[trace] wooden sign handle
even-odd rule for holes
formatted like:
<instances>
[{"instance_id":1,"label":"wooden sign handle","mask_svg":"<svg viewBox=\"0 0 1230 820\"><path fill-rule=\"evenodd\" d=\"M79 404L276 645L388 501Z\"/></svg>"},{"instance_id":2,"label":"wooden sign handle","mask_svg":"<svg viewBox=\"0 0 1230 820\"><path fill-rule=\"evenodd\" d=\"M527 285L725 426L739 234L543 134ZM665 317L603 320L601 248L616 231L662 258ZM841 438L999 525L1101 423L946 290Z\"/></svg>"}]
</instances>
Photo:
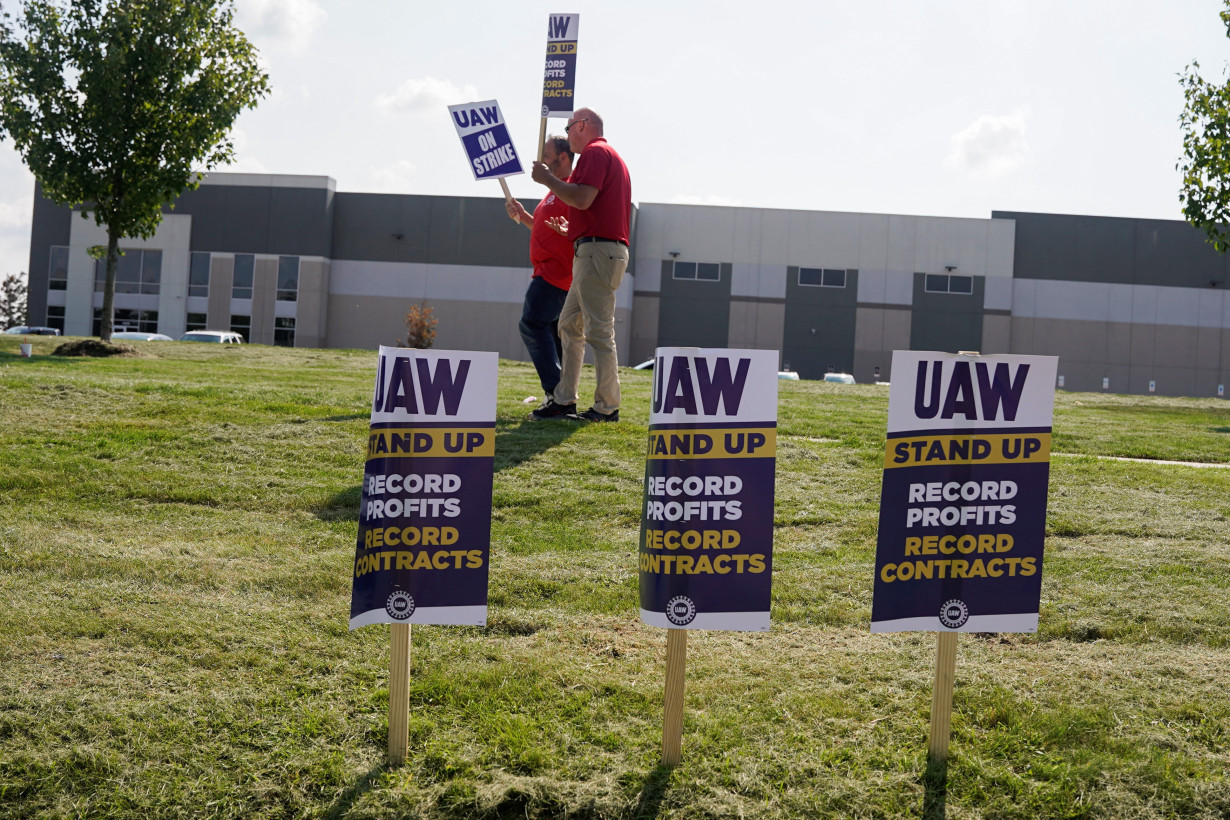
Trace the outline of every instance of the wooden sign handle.
<instances>
[{"instance_id":1,"label":"wooden sign handle","mask_svg":"<svg viewBox=\"0 0 1230 820\"><path fill-rule=\"evenodd\" d=\"M664 697L664 716L662 750L662 763L667 766L677 766L681 761L682 731L684 700L686 657L686 640L687 630L679 629L667 629L667 662Z\"/></svg>"},{"instance_id":2,"label":"wooden sign handle","mask_svg":"<svg viewBox=\"0 0 1230 820\"><path fill-rule=\"evenodd\" d=\"M388 747L389 762L393 765L403 765L408 749L409 683L411 667L411 625L407 623L395 623L390 625L390 673L389 696Z\"/></svg>"},{"instance_id":3,"label":"wooden sign handle","mask_svg":"<svg viewBox=\"0 0 1230 820\"><path fill-rule=\"evenodd\" d=\"M506 201L511 202L513 198L511 194L508 186L506 182L505 178L501 177L499 181L503 191Z\"/></svg>"},{"instance_id":4,"label":"wooden sign handle","mask_svg":"<svg viewBox=\"0 0 1230 820\"><path fill-rule=\"evenodd\" d=\"M938 632L937 637L936 666L931 713L931 721L928 753L933 761L942 762L947 760L950 735L953 691L954 687L957 638L957 632Z\"/></svg>"},{"instance_id":5,"label":"wooden sign handle","mask_svg":"<svg viewBox=\"0 0 1230 820\"><path fill-rule=\"evenodd\" d=\"M538 142L538 162L543 162L545 150L545 145L547 126L547 117L541 118L540 131Z\"/></svg>"}]
</instances>

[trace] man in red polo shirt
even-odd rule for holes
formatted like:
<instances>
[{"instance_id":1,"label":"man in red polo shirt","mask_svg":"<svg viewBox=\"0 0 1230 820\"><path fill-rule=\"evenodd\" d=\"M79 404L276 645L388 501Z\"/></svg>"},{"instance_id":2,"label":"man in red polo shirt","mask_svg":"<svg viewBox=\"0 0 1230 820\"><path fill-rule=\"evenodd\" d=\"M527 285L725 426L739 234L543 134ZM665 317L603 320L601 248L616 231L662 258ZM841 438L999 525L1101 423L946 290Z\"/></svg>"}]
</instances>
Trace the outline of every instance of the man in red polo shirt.
<instances>
[{"instance_id":1,"label":"man in red polo shirt","mask_svg":"<svg viewBox=\"0 0 1230 820\"><path fill-rule=\"evenodd\" d=\"M568 205L567 217L549 223L572 241L574 248L572 286L562 308L558 325L563 350L560 381L546 403L531 414L534 419L569 418L592 421L619 421L620 391L614 324L615 296L628 264L631 202L630 176L624 162L604 138L603 119L590 108L577 109L565 129L571 147L578 157L571 178L562 180L544 163L533 163L531 176ZM593 349L597 383L591 409L579 415L576 410L580 373L586 342Z\"/></svg>"},{"instance_id":2,"label":"man in red polo shirt","mask_svg":"<svg viewBox=\"0 0 1230 820\"><path fill-rule=\"evenodd\" d=\"M517 200L506 200L506 209L511 219L531 229L530 252L533 276L525 294L519 328L521 336L538 374L544 394L548 402L560 379L561 344L557 329L559 316L572 280L573 245L550 224L567 215L567 207L555 193L549 192L530 215ZM572 172L573 154L566 137L551 136L544 145L543 161L553 174L566 181Z\"/></svg>"}]
</instances>

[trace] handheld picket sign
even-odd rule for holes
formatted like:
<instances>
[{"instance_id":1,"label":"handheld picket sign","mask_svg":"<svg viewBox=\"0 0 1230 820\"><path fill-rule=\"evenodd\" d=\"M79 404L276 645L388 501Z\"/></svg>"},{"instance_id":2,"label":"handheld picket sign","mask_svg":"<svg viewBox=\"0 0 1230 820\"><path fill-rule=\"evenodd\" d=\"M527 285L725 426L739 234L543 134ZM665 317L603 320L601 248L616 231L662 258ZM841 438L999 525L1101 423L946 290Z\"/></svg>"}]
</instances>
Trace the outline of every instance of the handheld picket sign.
<instances>
[{"instance_id":1,"label":"handheld picket sign","mask_svg":"<svg viewBox=\"0 0 1230 820\"><path fill-rule=\"evenodd\" d=\"M579 13L553 13L549 15L540 127L538 161L542 162L548 117L569 118L574 110L577 51L579 28Z\"/></svg>"},{"instance_id":2,"label":"handheld picket sign","mask_svg":"<svg viewBox=\"0 0 1230 820\"><path fill-rule=\"evenodd\" d=\"M656 350L639 552L640 612L642 622L669 630L662 763L675 766L680 759L687 629L761 631L769 630L777 408L777 351L686 348L660 348Z\"/></svg>"},{"instance_id":3,"label":"handheld picket sign","mask_svg":"<svg viewBox=\"0 0 1230 820\"><path fill-rule=\"evenodd\" d=\"M408 740L408 686L411 624L486 625L498 355L494 353L400 349L380 347L364 473L353 576L350 629L381 623L391 623L389 757L394 764L403 762Z\"/></svg>"},{"instance_id":4,"label":"handheld picket sign","mask_svg":"<svg viewBox=\"0 0 1230 820\"><path fill-rule=\"evenodd\" d=\"M512 200L505 178L523 173L522 167L496 99L478 102L449 106L450 116L460 139L475 180L498 179L507 200Z\"/></svg>"},{"instance_id":5,"label":"handheld picket sign","mask_svg":"<svg viewBox=\"0 0 1230 820\"><path fill-rule=\"evenodd\" d=\"M930 754L937 761L947 757L957 631L1034 632L1038 622L1057 357L895 351L893 356L871 622L871 632L933 631L938 633Z\"/></svg>"}]
</instances>

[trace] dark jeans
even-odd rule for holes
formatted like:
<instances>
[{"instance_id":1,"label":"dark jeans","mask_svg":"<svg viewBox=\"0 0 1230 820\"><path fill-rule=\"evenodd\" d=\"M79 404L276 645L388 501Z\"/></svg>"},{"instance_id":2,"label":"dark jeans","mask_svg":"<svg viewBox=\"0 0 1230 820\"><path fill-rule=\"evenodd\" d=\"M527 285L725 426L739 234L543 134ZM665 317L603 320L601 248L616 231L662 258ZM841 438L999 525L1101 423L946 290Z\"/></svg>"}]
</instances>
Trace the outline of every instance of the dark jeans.
<instances>
[{"instance_id":1,"label":"dark jeans","mask_svg":"<svg viewBox=\"0 0 1230 820\"><path fill-rule=\"evenodd\" d=\"M544 394L550 395L555 388L560 378L561 343L558 334L558 318L568 292L548 283L541 277L533 277L524 297L523 311L519 326L520 333L531 359L538 373Z\"/></svg>"}]
</instances>

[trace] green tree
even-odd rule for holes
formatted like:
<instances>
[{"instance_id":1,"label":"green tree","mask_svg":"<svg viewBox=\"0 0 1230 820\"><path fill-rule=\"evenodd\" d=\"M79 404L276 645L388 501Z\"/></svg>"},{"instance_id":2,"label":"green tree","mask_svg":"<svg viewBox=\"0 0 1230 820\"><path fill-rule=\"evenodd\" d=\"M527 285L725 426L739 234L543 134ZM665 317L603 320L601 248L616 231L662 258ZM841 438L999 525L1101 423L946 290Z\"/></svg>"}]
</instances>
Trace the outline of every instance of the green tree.
<instances>
[{"instance_id":1,"label":"green tree","mask_svg":"<svg viewBox=\"0 0 1230 820\"><path fill-rule=\"evenodd\" d=\"M26 277L24 273L20 275L7 275L0 285L0 329L16 325L23 325L27 323L27 290Z\"/></svg>"},{"instance_id":2,"label":"green tree","mask_svg":"<svg viewBox=\"0 0 1230 820\"><path fill-rule=\"evenodd\" d=\"M1179 77L1185 98L1185 107L1179 119L1183 136L1183 157L1177 166L1183 177L1180 197L1186 221L1206 232L1208 240L1219 252L1225 252L1230 245L1230 150L1230 81L1215 83L1207 81L1199 75L1199 64L1194 60ZM1225 8L1219 14L1230 38L1230 0L1225 0Z\"/></svg>"},{"instance_id":3,"label":"green tree","mask_svg":"<svg viewBox=\"0 0 1230 820\"><path fill-rule=\"evenodd\" d=\"M18 21L6 13L0 19L0 135L7 131L49 200L77 208L107 230L107 247L92 252L107 259L101 337L108 342L112 333L115 274L121 237L151 237L162 219L162 208L186 190L196 188L204 171L232 159L234 148L228 134L236 117L268 93L268 76L258 67L256 50L233 24L233 0L24 0Z\"/></svg>"}]
</instances>

